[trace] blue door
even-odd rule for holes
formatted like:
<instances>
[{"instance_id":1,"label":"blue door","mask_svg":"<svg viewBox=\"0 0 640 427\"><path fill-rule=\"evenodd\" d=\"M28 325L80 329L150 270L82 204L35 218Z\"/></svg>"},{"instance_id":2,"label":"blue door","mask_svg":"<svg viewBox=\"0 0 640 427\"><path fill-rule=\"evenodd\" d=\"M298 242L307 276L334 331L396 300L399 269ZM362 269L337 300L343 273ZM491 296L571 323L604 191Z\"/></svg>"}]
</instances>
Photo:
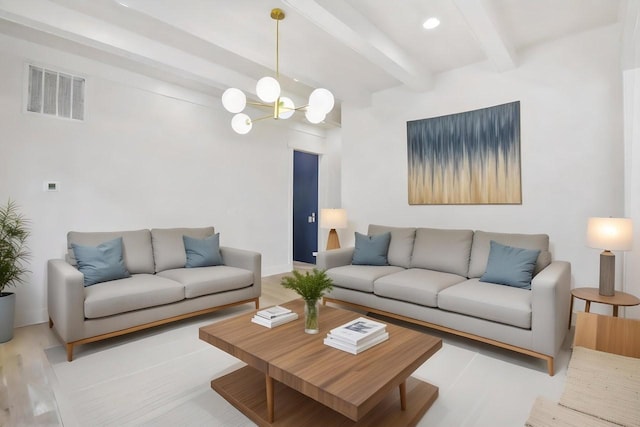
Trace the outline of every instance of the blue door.
<instances>
[{"instance_id":1,"label":"blue door","mask_svg":"<svg viewBox=\"0 0 640 427\"><path fill-rule=\"evenodd\" d=\"M293 260L302 262L315 264L315 258L313 253L317 251L318 232L317 228L318 192L318 155L294 151L293 180Z\"/></svg>"}]
</instances>

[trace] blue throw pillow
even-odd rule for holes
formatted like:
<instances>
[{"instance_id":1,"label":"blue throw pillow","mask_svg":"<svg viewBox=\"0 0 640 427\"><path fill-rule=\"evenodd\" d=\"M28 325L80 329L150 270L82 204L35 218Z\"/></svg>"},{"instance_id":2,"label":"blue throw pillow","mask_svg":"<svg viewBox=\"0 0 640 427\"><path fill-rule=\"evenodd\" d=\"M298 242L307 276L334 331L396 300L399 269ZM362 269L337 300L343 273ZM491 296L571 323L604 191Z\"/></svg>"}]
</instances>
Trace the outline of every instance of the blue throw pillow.
<instances>
[{"instance_id":1,"label":"blue throw pillow","mask_svg":"<svg viewBox=\"0 0 640 427\"><path fill-rule=\"evenodd\" d=\"M183 236L183 238L186 254L186 262L185 267L190 268L212 266L222 265L223 262L219 247L219 232L213 235L204 239L198 239L187 236Z\"/></svg>"},{"instance_id":2,"label":"blue throw pillow","mask_svg":"<svg viewBox=\"0 0 640 427\"><path fill-rule=\"evenodd\" d=\"M84 274L84 286L90 286L98 283L130 277L130 274L124 265L122 245L122 238L120 237L100 244L96 247L78 245L73 243L71 245L77 262L78 270Z\"/></svg>"},{"instance_id":3,"label":"blue throw pillow","mask_svg":"<svg viewBox=\"0 0 640 427\"><path fill-rule=\"evenodd\" d=\"M479 280L483 282L488 282L516 287L526 289L531 289L531 282L537 259L541 250L532 250L519 248L503 245L492 240L490 242L490 251L486 271Z\"/></svg>"},{"instance_id":4,"label":"blue throw pillow","mask_svg":"<svg viewBox=\"0 0 640 427\"><path fill-rule=\"evenodd\" d=\"M390 232L372 236L364 235L357 232L355 234L355 248L352 260L352 264L357 265L370 265L383 266L388 265L387 254L391 236Z\"/></svg>"}]
</instances>

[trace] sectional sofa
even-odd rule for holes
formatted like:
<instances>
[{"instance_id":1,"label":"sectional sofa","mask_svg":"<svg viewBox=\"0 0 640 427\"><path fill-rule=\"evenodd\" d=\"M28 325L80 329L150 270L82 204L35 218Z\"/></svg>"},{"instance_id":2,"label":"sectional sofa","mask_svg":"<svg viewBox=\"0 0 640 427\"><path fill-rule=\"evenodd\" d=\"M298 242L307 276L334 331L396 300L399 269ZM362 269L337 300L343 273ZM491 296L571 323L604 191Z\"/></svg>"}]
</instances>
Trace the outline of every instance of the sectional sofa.
<instances>
[{"instance_id":1,"label":"sectional sofa","mask_svg":"<svg viewBox=\"0 0 640 427\"><path fill-rule=\"evenodd\" d=\"M546 360L549 375L554 375L554 360L566 335L569 310L571 268L568 262L552 261L549 249L549 237L543 234L513 234L466 230L400 227L369 225L368 236L391 235L384 265L367 265L361 262L354 264L354 247L318 252L317 268L324 269L334 282L333 290L325 295L324 302L330 302L411 322L488 343ZM519 250L539 251L533 259L530 287L517 287L485 281L492 245ZM492 269L500 271L500 260L493 256ZM507 265L502 265L505 271L511 268Z\"/></svg>"},{"instance_id":2,"label":"sectional sofa","mask_svg":"<svg viewBox=\"0 0 640 427\"><path fill-rule=\"evenodd\" d=\"M66 345L68 361L72 360L74 346L104 339L241 304L252 303L258 308L261 291L261 253L219 246L219 239L215 260L209 262L196 258L197 250L188 257L185 243L188 238L195 246L204 243L213 247L216 240L213 227L199 228L182 228L105 232L68 232L66 259L53 259L48 261L48 297L49 325L54 328ZM109 258L115 249L104 242L115 242L121 264L116 265L117 274L113 275L113 269L98 268L107 272L107 277L93 278L95 270L85 269L86 275L79 270L86 266L85 260L80 267L75 250L97 251ZM186 269L190 261L195 267Z\"/></svg>"}]
</instances>

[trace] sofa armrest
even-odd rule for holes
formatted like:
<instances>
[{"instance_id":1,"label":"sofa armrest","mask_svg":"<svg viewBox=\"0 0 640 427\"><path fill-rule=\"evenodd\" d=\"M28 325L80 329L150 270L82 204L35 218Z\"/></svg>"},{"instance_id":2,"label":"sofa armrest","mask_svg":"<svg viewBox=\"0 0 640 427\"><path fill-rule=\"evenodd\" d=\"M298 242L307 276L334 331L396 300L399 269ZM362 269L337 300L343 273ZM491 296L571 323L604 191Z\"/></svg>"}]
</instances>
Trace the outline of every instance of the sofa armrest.
<instances>
[{"instance_id":1,"label":"sofa armrest","mask_svg":"<svg viewBox=\"0 0 640 427\"><path fill-rule=\"evenodd\" d=\"M346 248L342 248L325 251L319 251L316 258L316 262L318 270L326 270L337 267L351 264L355 247L348 247Z\"/></svg>"},{"instance_id":2,"label":"sofa armrest","mask_svg":"<svg viewBox=\"0 0 640 427\"><path fill-rule=\"evenodd\" d=\"M254 278L253 284L257 289L259 295L261 292L261 253L252 251L227 247L220 247L221 254L225 265L252 271Z\"/></svg>"},{"instance_id":3,"label":"sofa armrest","mask_svg":"<svg viewBox=\"0 0 640 427\"><path fill-rule=\"evenodd\" d=\"M532 309L532 332L533 348L542 353L553 356L557 354L566 336L569 312L571 277L571 264L564 261L554 261L534 277L532 281L532 297L531 301Z\"/></svg>"},{"instance_id":4,"label":"sofa armrest","mask_svg":"<svg viewBox=\"0 0 640 427\"><path fill-rule=\"evenodd\" d=\"M71 342L84 338L83 333L84 328L83 324L85 319L84 314L84 301L85 297L84 288L84 277L82 273L65 261L61 259L52 259L48 261L48 274L47 278L48 288L48 314L56 329L61 338L67 343Z\"/></svg>"}]
</instances>

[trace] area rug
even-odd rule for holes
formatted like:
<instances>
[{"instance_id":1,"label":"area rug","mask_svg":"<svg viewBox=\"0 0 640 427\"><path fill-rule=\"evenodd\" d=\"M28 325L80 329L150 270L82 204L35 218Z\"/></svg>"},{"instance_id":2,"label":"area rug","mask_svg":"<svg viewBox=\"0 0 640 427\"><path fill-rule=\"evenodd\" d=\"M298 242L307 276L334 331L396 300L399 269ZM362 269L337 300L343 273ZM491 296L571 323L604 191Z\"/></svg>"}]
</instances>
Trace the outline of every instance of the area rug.
<instances>
[{"instance_id":1,"label":"area rug","mask_svg":"<svg viewBox=\"0 0 640 427\"><path fill-rule=\"evenodd\" d=\"M252 309L236 307L196 320L169 325L78 347L73 362L67 362L64 347L60 346L45 350L51 366L50 380L64 427L113 426L207 426L242 427L255 425L210 388L211 380L241 367L243 363L198 338L198 328ZM417 426L495 427L523 425L536 395L545 394L557 401L564 383L564 375L548 376L544 364L533 359L479 344L448 337L442 349L416 370L412 376L440 387L440 395Z\"/></svg>"},{"instance_id":2,"label":"area rug","mask_svg":"<svg viewBox=\"0 0 640 427\"><path fill-rule=\"evenodd\" d=\"M622 356L589 349L582 347L575 347L568 369L565 390L559 403L564 406L622 426L640 426L640 359Z\"/></svg>"},{"instance_id":3,"label":"area rug","mask_svg":"<svg viewBox=\"0 0 640 427\"><path fill-rule=\"evenodd\" d=\"M209 381L244 366L239 360L198 339L198 328L238 313L234 311L205 321L192 322L185 326L121 338L79 348L75 360L70 363L66 361L65 351L62 346L50 348L45 351L53 371L51 381L64 427L75 426L250 426L255 425L211 389Z\"/></svg>"}]
</instances>

